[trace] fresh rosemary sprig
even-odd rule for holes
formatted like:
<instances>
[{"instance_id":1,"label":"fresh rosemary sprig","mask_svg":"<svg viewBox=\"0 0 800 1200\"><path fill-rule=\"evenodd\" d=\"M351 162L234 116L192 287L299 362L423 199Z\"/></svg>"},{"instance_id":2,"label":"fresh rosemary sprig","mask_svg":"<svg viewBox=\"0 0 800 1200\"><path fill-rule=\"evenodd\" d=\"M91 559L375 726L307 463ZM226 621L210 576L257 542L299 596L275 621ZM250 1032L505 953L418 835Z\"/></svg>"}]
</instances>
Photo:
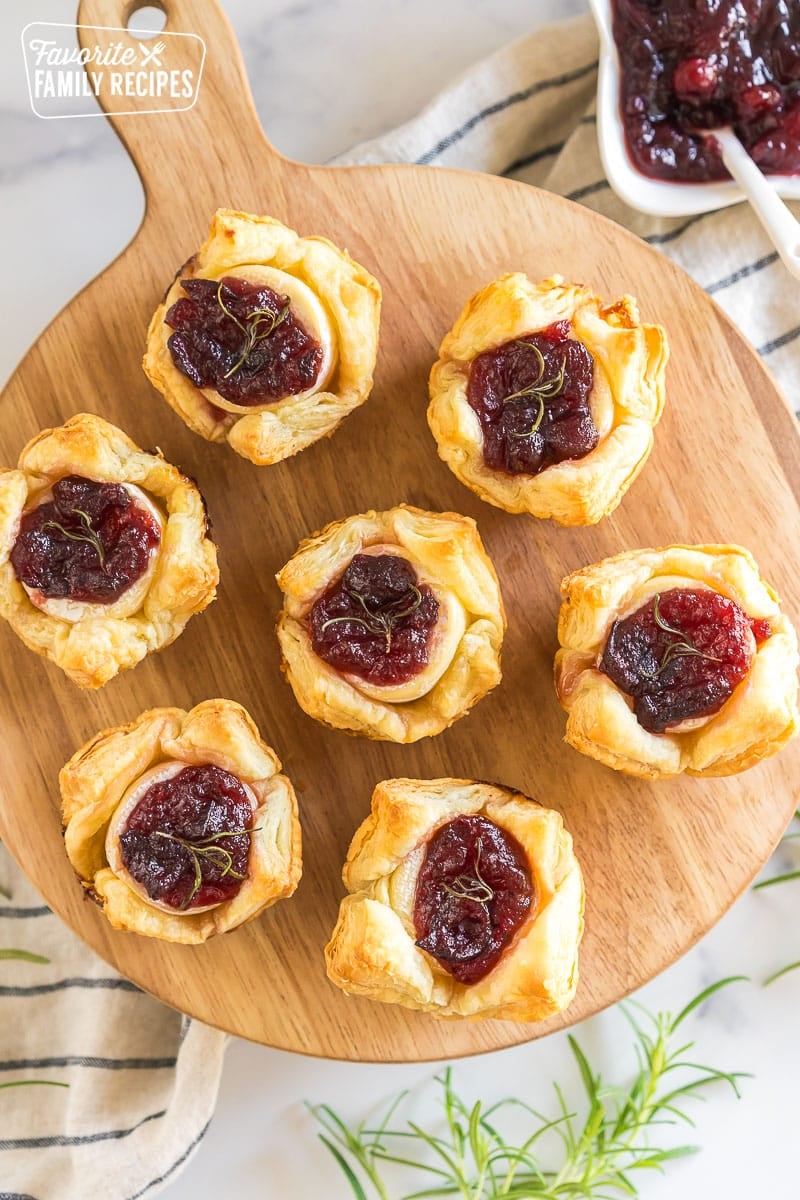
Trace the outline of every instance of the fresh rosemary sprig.
<instances>
[{"instance_id":1,"label":"fresh rosemary sprig","mask_svg":"<svg viewBox=\"0 0 800 1200\"><path fill-rule=\"evenodd\" d=\"M470 1200L601 1200L640 1195L632 1176L635 1171L662 1169L671 1161L696 1152L697 1146L683 1145L668 1148L651 1144L648 1135L664 1126L681 1122L693 1126L684 1103L700 1097L707 1086L724 1080L739 1095L738 1080L744 1076L698 1065L687 1056L694 1043L673 1044L685 1018L713 994L742 976L722 980L704 990L674 1017L668 1014L651 1015L631 1001L621 1007L633 1031L638 1072L628 1087L607 1085L593 1068L574 1036L568 1038L588 1102L588 1112L580 1119L567 1103L562 1087L554 1085L557 1103L555 1116L546 1117L521 1099L508 1099L484 1108L481 1100L469 1104L456 1093L451 1067L438 1077L445 1120L443 1132L435 1135L410 1120L400 1129L391 1123L406 1094L398 1095L377 1127L363 1123L351 1128L327 1105L308 1106L324 1130L318 1135L345 1174L356 1200L419 1200L450 1196ZM504 1134L499 1123L512 1110L532 1119L530 1129L520 1137ZM385 1168L417 1185L410 1191L390 1192Z\"/></svg>"},{"instance_id":2,"label":"fresh rosemary sprig","mask_svg":"<svg viewBox=\"0 0 800 1200\"><path fill-rule=\"evenodd\" d=\"M790 881L800 879L800 869L782 873L760 881L753 885L753 891ZM763 981L765 987L782 977L800 968L800 960L788 964L774 972ZM784 834L781 843L793 841L800 837L800 830L795 829ZM800 808L794 812L792 822L800 822Z\"/></svg>"},{"instance_id":3,"label":"fresh rosemary sprig","mask_svg":"<svg viewBox=\"0 0 800 1200\"><path fill-rule=\"evenodd\" d=\"M271 335L285 321L290 309L290 298L286 296L281 297L282 306L277 312L267 309L257 309L247 315L244 322L239 320L227 306L222 297L223 282L220 281L217 291L217 301L224 314L239 328L243 335L243 342L239 358L222 378L227 379L236 373L246 362L256 345Z\"/></svg>"},{"instance_id":4,"label":"fresh rosemary sprig","mask_svg":"<svg viewBox=\"0 0 800 1200\"><path fill-rule=\"evenodd\" d=\"M249 834L256 831L243 828L231 831L223 831L195 839L183 838L165 831L155 831L154 835L176 843L188 851L191 857L194 871L193 888L179 907L180 911L186 910L202 885L202 860L222 868L221 879L231 876L236 879L243 880L245 876L234 870L232 854L223 847L216 844L220 839Z\"/></svg>"},{"instance_id":5,"label":"fresh rosemary sprig","mask_svg":"<svg viewBox=\"0 0 800 1200\"><path fill-rule=\"evenodd\" d=\"M641 672L647 678L657 678L676 657L701 657L709 661L722 662L720 658L697 649L687 638L683 631L670 625L663 617L660 610L661 594L656 592L653 603L653 616L657 627L666 633L675 636L678 640L668 643L664 651L658 668L652 672Z\"/></svg>"},{"instance_id":6,"label":"fresh rosemary sprig","mask_svg":"<svg viewBox=\"0 0 800 1200\"><path fill-rule=\"evenodd\" d=\"M48 964L50 959L25 950L10 948L0 949L0 960L8 960L15 959L37 964ZM65 1088L69 1087L69 1083L48 1080L32 1079L30 1080L20 1080L0 1083L0 1091L20 1087L43 1086Z\"/></svg>"},{"instance_id":7,"label":"fresh rosemary sprig","mask_svg":"<svg viewBox=\"0 0 800 1200\"><path fill-rule=\"evenodd\" d=\"M78 532L69 530L58 522L51 520L43 523L42 529L53 528L57 530L68 539L87 543L93 546L98 556L101 568L105 569L105 555L103 546L99 536L92 526L90 516L83 510L75 508L68 511L76 514L80 519L86 532Z\"/></svg>"},{"instance_id":8,"label":"fresh rosemary sprig","mask_svg":"<svg viewBox=\"0 0 800 1200\"><path fill-rule=\"evenodd\" d=\"M537 432L544 417L546 400L554 398L560 394L564 386L566 365L566 357L562 358L558 374L550 379L545 379L546 365L543 354L535 344L518 339L515 344L533 350L537 360L538 372L536 379L524 388L503 398L504 403L515 399L530 398L538 400L538 411L534 423L528 430L510 434L514 438L524 438L532 436Z\"/></svg>"},{"instance_id":9,"label":"fresh rosemary sprig","mask_svg":"<svg viewBox=\"0 0 800 1200\"><path fill-rule=\"evenodd\" d=\"M321 633L331 626L344 622L357 623L369 632L383 635L385 639L385 653L390 653L393 630L400 620L413 614L420 607L423 598L420 589L411 584L409 591L413 598L406 608L397 612L393 606L405 602L405 595L392 602L380 611L370 609L363 594L353 590L348 590L347 594L359 603L365 614L365 617L345 616L330 618L323 623L320 629Z\"/></svg>"},{"instance_id":10,"label":"fresh rosemary sprig","mask_svg":"<svg viewBox=\"0 0 800 1200\"><path fill-rule=\"evenodd\" d=\"M479 867L482 843L478 840L472 874L464 873L453 879L452 884L441 884L444 890L458 899L472 900L485 905L494 898L494 891L482 876Z\"/></svg>"}]
</instances>

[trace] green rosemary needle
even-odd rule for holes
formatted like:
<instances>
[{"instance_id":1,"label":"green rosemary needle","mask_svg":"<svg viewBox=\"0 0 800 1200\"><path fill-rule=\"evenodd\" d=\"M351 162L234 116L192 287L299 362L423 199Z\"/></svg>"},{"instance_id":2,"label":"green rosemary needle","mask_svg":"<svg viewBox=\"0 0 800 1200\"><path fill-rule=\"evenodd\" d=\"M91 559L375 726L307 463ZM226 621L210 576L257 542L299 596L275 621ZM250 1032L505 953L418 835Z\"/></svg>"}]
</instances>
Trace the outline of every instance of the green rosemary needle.
<instances>
[{"instance_id":1,"label":"green rosemary needle","mask_svg":"<svg viewBox=\"0 0 800 1200\"><path fill-rule=\"evenodd\" d=\"M200 838L191 839L182 837L163 831L155 831L153 835L175 842L189 852L194 870L194 879L192 889L186 898L179 907L181 911L186 910L202 885L202 861L206 862L222 869L220 878L232 877L241 881L245 876L234 870L232 853L216 843L221 839L257 832L245 828L231 831L222 831Z\"/></svg>"},{"instance_id":2,"label":"green rosemary needle","mask_svg":"<svg viewBox=\"0 0 800 1200\"><path fill-rule=\"evenodd\" d=\"M228 379L241 369L257 344L270 336L285 321L290 309L290 298L286 296L281 297L281 307L276 313L269 309L257 309L247 315L244 322L239 320L227 306L222 297L223 284L220 280L217 291L217 301L224 314L239 328L243 335L243 343L239 358L222 378Z\"/></svg>"},{"instance_id":3,"label":"green rosemary needle","mask_svg":"<svg viewBox=\"0 0 800 1200\"><path fill-rule=\"evenodd\" d=\"M451 884L445 883L441 884L444 890L458 899L472 900L484 905L488 904L494 897L494 891L481 874L479 867L482 843L478 840L472 873L463 873L453 879Z\"/></svg>"},{"instance_id":4,"label":"green rosemary needle","mask_svg":"<svg viewBox=\"0 0 800 1200\"><path fill-rule=\"evenodd\" d=\"M84 527L85 532L69 530L60 523L52 520L43 523L42 529L53 528L57 530L64 536L71 540L88 543L93 546L98 556L101 568L105 568L105 555L103 546L99 536L92 526L90 516L83 510L75 508L68 511L75 513L80 519Z\"/></svg>"},{"instance_id":5,"label":"green rosemary needle","mask_svg":"<svg viewBox=\"0 0 800 1200\"><path fill-rule=\"evenodd\" d=\"M456 1091L451 1067L438 1077L444 1118L442 1133L432 1133L409 1120L400 1128L393 1120L407 1093L400 1093L379 1123L350 1126L328 1105L308 1106L323 1129L318 1135L341 1169L356 1200L412 1200L451 1196L471 1200L608 1200L639 1195L634 1173L663 1169L674 1160L697 1152L692 1144L666 1148L650 1139L668 1124L693 1124L685 1103L700 1098L707 1087L723 1081L739 1096L738 1081L745 1076L698 1065L689 1053L694 1044L676 1036L686 1018L716 991L743 977L720 980L704 990L676 1015L648 1013L632 1001L620 1006L632 1030L639 1071L626 1087L606 1084L574 1037L567 1038L582 1081L587 1111L582 1118L568 1105L564 1089L555 1083L556 1113L547 1118L522 1099L507 1099L486 1107L482 1101L467 1102ZM521 1117L530 1123L527 1131L505 1134L503 1117L515 1114L516 1131ZM390 1193L386 1167L412 1186Z\"/></svg>"},{"instance_id":6,"label":"green rosemary needle","mask_svg":"<svg viewBox=\"0 0 800 1200\"><path fill-rule=\"evenodd\" d=\"M0 949L0 960L19 960L36 964L47 964L51 961L45 957L25 950L13 948ZM67 1088L69 1084L64 1082L36 1079L30 1079L0 1083L0 1090L4 1090L21 1087L40 1086Z\"/></svg>"},{"instance_id":7,"label":"green rosemary needle","mask_svg":"<svg viewBox=\"0 0 800 1200\"><path fill-rule=\"evenodd\" d=\"M392 605L404 603L406 596L402 596L382 611L374 611L370 609L363 594L349 589L347 595L359 603L364 612L364 617L352 616L343 616L331 618L325 621L320 628L321 634L330 627L345 622L355 623L362 626L367 632L383 635L385 642L385 653L390 653L394 628L401 620L411 615L420 608L423 598L421 590L412 584L409 590L412 599L403 610L396 611Z\"/></svg>"},{"instance_id":8,"label":"green rosemary needle","mask_svg":"<svg viewBox=\"0 0 800 1200\"><path fill-rule=\"evenodd\" d=\"M689 641L683 631L671 625L666 621L661 613L660 607L661 593L656 593L653 600L653 616L656 626L664 632L674 636L677 640L668 643L664 651L658 668L651 672L641 672L645 677L653 679L657 678L675 658L686 657L700 657L712 662L722 662L720 658L698 649Z\"/></svg>"},{"instance_id":9,"label":"green rosemary needle","mask_svg":"<svg viewBox=\"0 0 800 1200\"><path fill-rule=\"evenodd\" d=\"M545 414L545 401L559 395L563 389L565 380L566 358L562 358L558 374L550 379L545 379L546 365L543 354L535 344L517 339L517 344L533 351L537 359L538 373L536 379L524 388L503 398L504 403L515 399L530 398L538 400L538 412L533 424L528 430L510 434L514 438L528 438L538 431Z\"/></svg>"}]
</instances>

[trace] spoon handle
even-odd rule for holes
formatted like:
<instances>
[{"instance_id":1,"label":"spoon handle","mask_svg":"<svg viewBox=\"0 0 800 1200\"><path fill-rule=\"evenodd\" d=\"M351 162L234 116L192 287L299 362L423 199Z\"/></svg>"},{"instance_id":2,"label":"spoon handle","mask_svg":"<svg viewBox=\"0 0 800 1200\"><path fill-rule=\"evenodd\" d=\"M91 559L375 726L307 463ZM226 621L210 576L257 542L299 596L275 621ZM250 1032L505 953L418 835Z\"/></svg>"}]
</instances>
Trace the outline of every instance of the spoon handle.
<instances>
[{"instance_id":1,"label":"spoon handle","mask_svg":"<svg viewBox=\"0 0 800 1200\"><path fill-rule=\"evenodd\" d=\"M714 136L720 146L724 163L730 173L746 194L755 213L771 240L786 267L795 277L800 278L800 224L767 180L736 135L729 129L714 130Z\"/></svg>"}]
</instances>

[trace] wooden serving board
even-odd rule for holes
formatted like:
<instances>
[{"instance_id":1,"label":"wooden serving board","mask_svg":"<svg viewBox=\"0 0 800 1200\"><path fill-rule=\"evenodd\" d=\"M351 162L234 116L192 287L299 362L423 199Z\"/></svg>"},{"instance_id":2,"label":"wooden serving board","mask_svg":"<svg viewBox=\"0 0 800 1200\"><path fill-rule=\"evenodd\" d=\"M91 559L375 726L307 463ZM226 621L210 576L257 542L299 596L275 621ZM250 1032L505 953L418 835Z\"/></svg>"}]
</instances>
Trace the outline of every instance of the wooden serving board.
<instances>
[{"instance_id":1,"label":"wooden serving board","mask_svg":"<svg viewBox=\"0 0 800 1200\"><path fill-rule=\"evenodd\" d=\"M673 264L630 234L575 204L519 183L474 174L413 167L316 168L285 161L265 142L233 36L216 3L165 0L169 29L201 33L209 47L198 103L188 113L110 118L141 175L147 198L145 221L127 251L61 313L28 354L2 397L1 460L11 466L29 437L85 408L108 417L146 448L156 445L199 481L212 514L221 567L220 598L176 643L94 693L80 692L54 667L31 654L5 626L0 631L0 727L4 751L0 836L58 914L105 959L156 997L206 1022L273 1047L347 1059L419 1061L508 1047L584 1017L622 997L674 961L711 927L762 866L794 810L800 743L738 778L643 784L595 764L561 742L565 719L555 699L551 677L560 581L566 572L625 549L676 542L735 541L751 547L797 620L800 454L794 418L756 354L707 296ZM578 995L565 1017L540 1026L445 1021L343 995L326 981L322 954L342 892L340 865L377 780L400 775L478 777L515 786L563 812L585 872L588 899ZM629 291L639 298L644 318L666 324L672 346L667 405L650 462L616 514L595 528L570 530L484 506L440 463L425 421L426 377L442 336L472 291L509 269L586 281L609 299ZM247 926L198 948L176 947L113 930L83 894L62 850L57 774L64 761L90 735L156 705L188 706L213 695L235 698L250 710L299 790L304 838L304 877L297 893ZM281 598L273 577L303 537L334 519L403 501L432 510L457 510L474 516L500 576L509 618L502 685L448 732L410 747L373 743L325 729L301 712L281 676L274 625ZM147 321L177 267L199 244L218 205L272 214L305 234L322 234L350 250L384 285L381 345L374 393L334 436L276 467L261 469L191 434L147 382L140 367ZM83 0L80 23L120 27L129 8L120 0Z\"/></svg>"}]
</instances>

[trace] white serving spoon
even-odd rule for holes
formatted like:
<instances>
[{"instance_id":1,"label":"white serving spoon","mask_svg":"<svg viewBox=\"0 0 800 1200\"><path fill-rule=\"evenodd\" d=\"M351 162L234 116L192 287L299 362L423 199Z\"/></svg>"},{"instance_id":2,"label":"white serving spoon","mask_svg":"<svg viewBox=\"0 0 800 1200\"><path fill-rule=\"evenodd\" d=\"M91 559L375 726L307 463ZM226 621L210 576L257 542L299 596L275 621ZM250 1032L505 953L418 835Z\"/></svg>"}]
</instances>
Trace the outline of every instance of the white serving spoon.
<instances>
[{"instance_id":1,"label":"white serving spoon","mask_svg":"<svg viewBox=\"0 0 800 1200\"><path fill-rule=\"evenodd\" d=\"M794 216L753 160L743 144L730 127L722 127L711 131L697 131L705 137L713 137L719 146L724 164L747 198L755 214L768 235L785 266L795 277L800 279L800 222Z\"/></svg>"}]
</instances>

